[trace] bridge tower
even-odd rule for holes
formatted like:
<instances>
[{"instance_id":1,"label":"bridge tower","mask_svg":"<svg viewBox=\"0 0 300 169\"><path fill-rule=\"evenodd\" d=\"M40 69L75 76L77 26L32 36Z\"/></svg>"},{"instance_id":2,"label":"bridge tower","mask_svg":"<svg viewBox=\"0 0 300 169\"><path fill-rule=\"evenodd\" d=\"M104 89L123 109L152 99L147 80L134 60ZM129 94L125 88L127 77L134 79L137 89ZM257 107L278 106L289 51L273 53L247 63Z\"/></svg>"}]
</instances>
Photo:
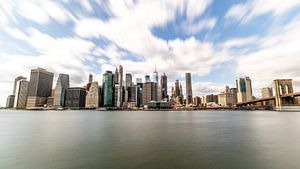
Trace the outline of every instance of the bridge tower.
<instances>
[{"instance_id":1,"label":"bridge tower","mask_svg":"<svg viewBox=\"0 0 300 169\"><path fill-rule=\"evenodd\" d=\"M293 93L293 83L292 79L276 79L275 81L274 79L275 98L276 110L280 110L282 109L282 105L283 101L282 96L288 94Z\"/></svg>"}]
</instances>

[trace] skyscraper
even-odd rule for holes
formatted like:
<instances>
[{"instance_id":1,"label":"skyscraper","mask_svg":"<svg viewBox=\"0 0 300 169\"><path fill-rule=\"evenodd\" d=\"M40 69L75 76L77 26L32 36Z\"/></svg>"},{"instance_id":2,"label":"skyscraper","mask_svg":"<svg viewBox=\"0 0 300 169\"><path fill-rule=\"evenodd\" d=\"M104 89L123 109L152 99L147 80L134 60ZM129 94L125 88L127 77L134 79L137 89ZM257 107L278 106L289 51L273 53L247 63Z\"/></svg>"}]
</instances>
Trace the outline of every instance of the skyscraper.
<instances>
[{"instance_id":1,"label":"skyscraper","mask_svg":"<svg viewBox=\"0 0 300 169\"><path fill-rule=\"evenodd\" d=\"M136 84L141 83L142 83L142 78L136 78Z\"/></svg>"},{"instance_id":2,"label":"skyscraper","mask_svg":"<svg viewBox=\"0 0 300 169\"><path fill-rule=\"evenodd\" d=\"M54 91L54 106L58 106L63 107L65 102L65 98L66 90L70 87L69 84L69 75L65 74L59 74L58 78Z\"/></svg>"},{"instance_id":3,"label":"skyscraper","mask_svg":"<svg viewBox=\"0 0 300 169\"><path fill-rule=\"evenodd\" d=\"M167 75L164 73L161 77L161 83L162 97L164 99L168 99L168 95L167 82Z\"/></svg>"},{"instance_id":4,"label":"skyscraper","mask_svg":"<svg viewBox=\"0 0 300 169\"><path fill-rule=\"evenodd\" d=\"M107 107L111 107L114 106L114 76L112 72L110 71L106 71L106 73L104 73L103 78L103 86L102 84L103 90L103 106Z\"/></svg>"},{"instance_id":5,"label":"skyscraper","mask_svg":"<svg viewBox=\"0 0 300 169\"><path fill-rule=\"evenodd\" d=\"M91 85L90 89L87 93L86 98L86 102L85 107L88 108L97 108L99 107L100 99L100 90L98 84L98 82L92 82Z\"/></svg>"},{"instance_id":6,"label":"skyscraper","mask_svg":"<svg viewBox=\"0 0 300 169\"><path fill-rule=\"evenodd\" d=\"M6 108L13 108L14 104L15 95L10 95L7 97L6 104Z\"/></svg>"},{"instance_id":7,"label":"skyscraper","mask_svg":"<svg viewBox=\"0 0 300 169\"><path fill-rule=\"evenodd\" d=\"M175 85L175 92L174 90L175 97L181 96L181 95L180 92L181 94L180 89L181 84L180 86L179 81L180 80L176 80Z\"/></svg>"},{"instance_id":8,"label":"skyscraper","mask_svg":"<svg viewBox=\"0 0 300 169\"><path fill-rule=\"evenodd\" d=\"M132 75L130 73L126 73L125 82L126 80L125 84L125 88L130 87L132 84Z\"/></svg>"},{"instance_id":9,"label":"skyscraper","mask_svg":"<svg viewBox=\"0 0 300 169\"><path fill-rule=\"evenodd\" d=\"M237 98L239 103L242 102L251 101L253 97L252 94L252 88L251 79L248 77L244 77L246 78L238 78L240 79L236 80L237 92Z\"/></svg>"},{"instance_id":10,"label":"skyscraper","mask_svg":"<svg viewBox=\"0 0 300 169\"><path fill-rule=\"evenodd\" d=\"M14 83L13 93L11 94L15 95L17 82L20 80L25 79L26 81L26 77L21 76L17 76L19 77L15 78Z\"/></svg>"},{"instance_id":11,"label":"skyscraper","mask_svg":"<svg viewBox=\"0 0 300 169\"><path fill-rule=\"evenodd\" d=\"M16 86L15 91L14 108L24 108L26 107L27 97L28 86L29 82L25 79L21 79L18 81L17 82Z\"/></svg>"},{"instance_id":12,"label":"skyscraper","mask_svg":"<svg viewBox=\"0 0 300 169\"><path fill-rule=\"evenodd\" d=\"M147 105L150 101L156 101L157 99L157 84L154 82L145 82L147 83L143 83L143 90L142 88L143 94L142 93L143 100L142 98L143 105Z\"/></svg>"},{"instance_id":13,"label":"skyscraper","mask_svg":"<svg viewBox=\"0 0 300 169\"><path fill-rule=\"evenodd\" d=\"M85 88L75 87L71 87L66 90L65 107L70 108L78 109L86 107L85 106L86 94L86 90Z\"/></svg>"},{"instance_id":14,"label":"skyscraper","mask_svg":"<svg viewBox=\"0 0 300 169\"><path fill-rule=\"evenodd\" d=\"M187 73L185 74L186 82L186 100L187 104L192 104L193 97L192 94L192 84L191 77L191 73Z\"/></svg>"},{"instance_id":15,"label":"skyscraper","mask_svg":"<svg viewBox=\"0 0 300 169\"><path fill-rule=\"evenodd\" d=\"M114 74L114 84L118 84L119 82L119 72L117 67Z\"/></svg>"},{"instance_id":16,"label":"skyscraper","mask_svg":"<svg viewBox=\"0 0 300 169\"><path fill-rule=\"evenodd\" d=\"M30 80L28 88L27 108L38 107L42 107L47 102L47 98L51 96L52 89L53 77L54 74L46 70L41 68L36 68L38 69L32 69L31 71Z\"/></svg>"},{"instance_id":17,"label":"skyscraper","mask_svg":"<svg viewBox=\"0 0 300 169\"><path fill-rule=\"evenodd\" d=\"M123 103L123 68L120 64L119 67L119 76L118 78L119 82L118 80L119 87L117 95L118 100L117 98L117 107L121 107Z\"/></svg>"}]
</instances>

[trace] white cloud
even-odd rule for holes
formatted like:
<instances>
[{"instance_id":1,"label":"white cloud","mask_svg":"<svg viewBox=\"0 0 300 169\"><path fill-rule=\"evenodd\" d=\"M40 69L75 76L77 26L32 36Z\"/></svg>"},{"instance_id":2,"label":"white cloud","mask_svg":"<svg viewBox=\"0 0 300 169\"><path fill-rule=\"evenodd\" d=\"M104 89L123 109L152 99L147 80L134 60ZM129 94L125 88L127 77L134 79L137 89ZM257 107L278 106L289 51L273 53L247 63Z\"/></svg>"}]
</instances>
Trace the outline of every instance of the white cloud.
<instances>
[{"instance_id":1,"label":"white cloud","mask_svg":"<svg viewBox=\"0 0 300 169\"><path fill-rule=\"evenodd\" d=\"M251 36L249 37L239 38L231 39L222 43L222 47L226 49L234 48L235 47L240 47L245 46L251 44L253 45L258 39L259 38L255 36Z\"/></svg>"},{"instance_id":2,"label":"white cloud","mask_svg":"<svg viewBox=\"0 0 300 169\"><path fill-rule=\"evenodd\" d=\"M298 0L284 0L286 1L278 0L274 0L266 2L267 1L261 0L249 0L245 3L237 4L231 7L226 14L227 19L228 18L232 18L243 23L245 23L258 16L269 13L273 15L274 16L279 16L283 14L288 11L288 10L297 6L300 6L300 1Z\"/></svg>"},{"instance_id":3,"label":"white cloud","mask_svg":"<svg viewBox=\"0 0 300 169\"><path fill-rule=\"evenodd\" d=\"M210 30L214 28L217 22L217 19L215 18L208 18L210 19L205 19L198 21L200 22L192 23L188 22L190 21L184 22L181 24L182 30L179 31L185 32L189 35L193 35L198 33L199 32L200 32L205 29Z\"/></svg>"}]
</instances>

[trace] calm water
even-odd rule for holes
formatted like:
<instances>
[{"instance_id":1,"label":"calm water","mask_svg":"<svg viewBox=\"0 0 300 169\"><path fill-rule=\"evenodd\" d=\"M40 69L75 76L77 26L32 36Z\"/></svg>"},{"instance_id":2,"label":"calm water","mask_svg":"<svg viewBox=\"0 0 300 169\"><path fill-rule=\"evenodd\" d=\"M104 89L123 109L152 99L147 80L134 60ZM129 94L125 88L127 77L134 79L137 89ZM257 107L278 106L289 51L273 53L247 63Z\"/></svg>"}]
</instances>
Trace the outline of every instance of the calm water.
<instances>
[{"instance_id":1,"label":"calm water","mask_svg":"<svg viewBox=\"0 0 300 169\"><path fill-rule=\"evenodd\" d=\"M264 111L232 112L228 111L168 112L124 112L76 111L0 111L0 169L90 169L94 168L109 169L198 169L203 168L210 169L293 169L300 168L300 112L272 112Z\"/></svg>"}]
</instances>

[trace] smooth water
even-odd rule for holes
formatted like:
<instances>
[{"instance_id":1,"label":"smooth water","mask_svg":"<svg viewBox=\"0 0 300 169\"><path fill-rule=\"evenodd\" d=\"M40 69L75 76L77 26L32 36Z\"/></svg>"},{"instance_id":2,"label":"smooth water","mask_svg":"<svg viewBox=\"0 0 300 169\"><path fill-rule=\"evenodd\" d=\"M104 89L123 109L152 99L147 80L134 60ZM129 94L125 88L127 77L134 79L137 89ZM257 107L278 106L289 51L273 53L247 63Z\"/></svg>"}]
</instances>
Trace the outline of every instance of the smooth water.
<instances>
[{"instance_id":1,"label":"smooth water","mask_svg":"<svg viewBox=\"0 0 300 169\"><path fill-rule=\"evenodd\" d=\"M157 112L95 111L0 111L0 169L91 169L95 168L108 169L202 169L292 169L300 168L300 112L243 111L223 111Z\"/></svg>"}]
</instances>

